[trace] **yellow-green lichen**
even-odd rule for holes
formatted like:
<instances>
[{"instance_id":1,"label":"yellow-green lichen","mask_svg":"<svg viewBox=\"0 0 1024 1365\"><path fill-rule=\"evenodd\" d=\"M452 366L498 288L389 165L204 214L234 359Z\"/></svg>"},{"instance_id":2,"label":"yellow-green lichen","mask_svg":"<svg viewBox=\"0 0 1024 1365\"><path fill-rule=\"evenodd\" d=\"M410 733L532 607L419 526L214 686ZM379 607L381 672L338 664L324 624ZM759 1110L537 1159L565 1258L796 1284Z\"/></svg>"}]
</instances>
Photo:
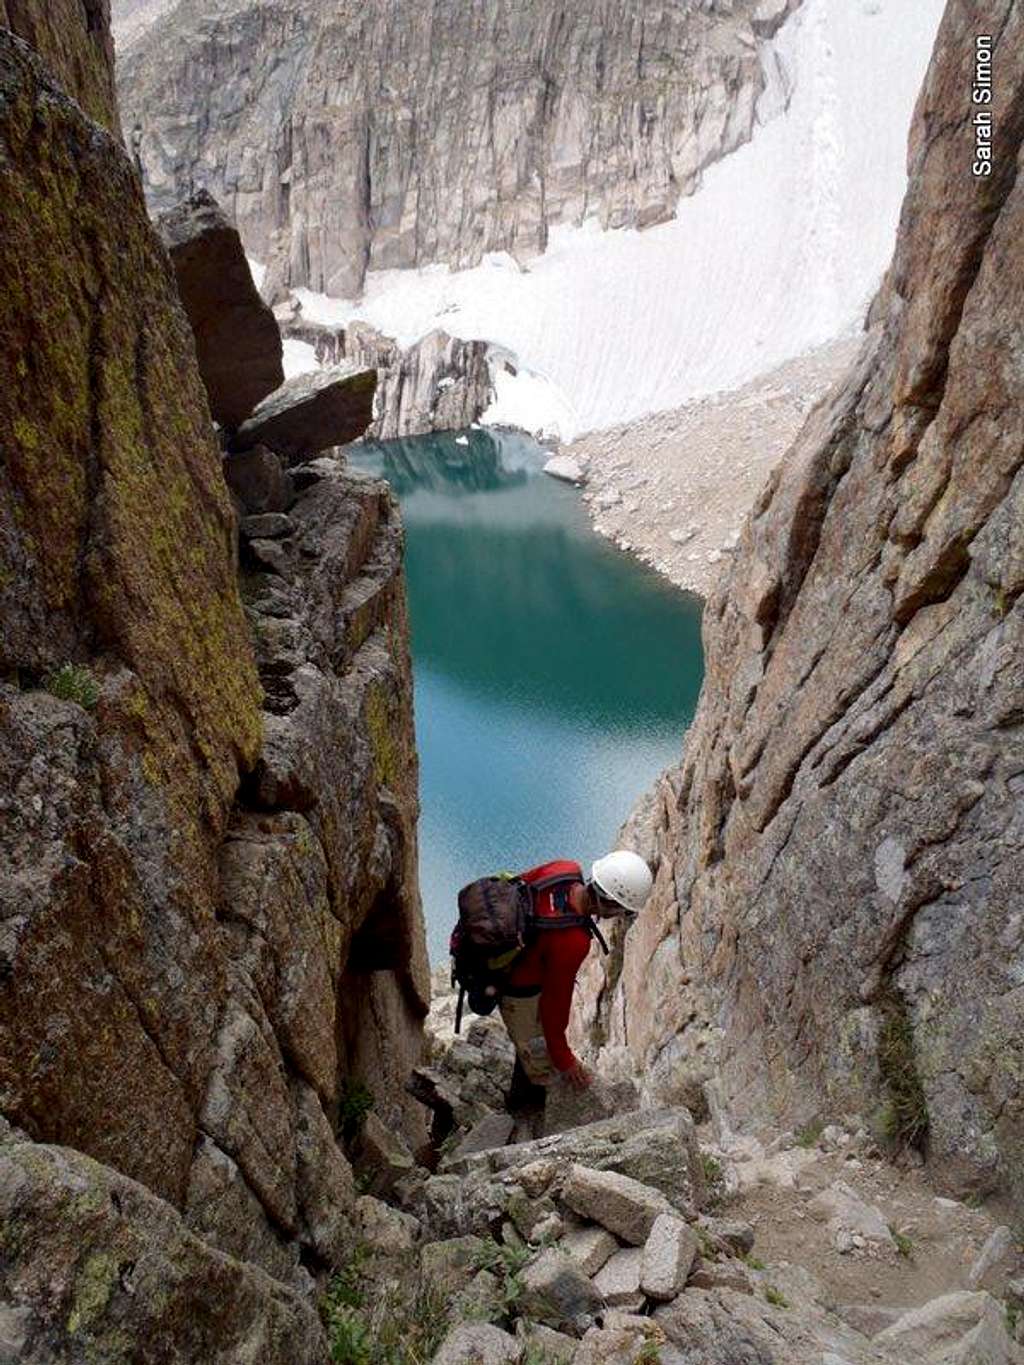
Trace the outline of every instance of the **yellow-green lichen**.
<instances>
[{"instance_id":1,"label":"yellow-green lichen","mask_svg":"<svg viewBox=\"0 0 1024 1365\"><path fill-rule=\"evenodd\" d=\"M374 761L374 773L378 783L393 788L398 785L401 774L401 748L395 735L390 708L383 687L377 683L371 683L368 687L364 713Z\"/></svg>"},{"instance_id":2,"label":"yellow-green lichen","mask_svg":"<svg viewBox=\"0 0 1024 1365\"><path fill-rule=\"evenodd\" d=\"M85 1328L101 1316L109 1302L118 1272L117 1258L108 1252L95 1252L87 1258L76 1279L73 1304L67 1323L67 1331L73 1335Z\"/></svg>"}]
</instances>

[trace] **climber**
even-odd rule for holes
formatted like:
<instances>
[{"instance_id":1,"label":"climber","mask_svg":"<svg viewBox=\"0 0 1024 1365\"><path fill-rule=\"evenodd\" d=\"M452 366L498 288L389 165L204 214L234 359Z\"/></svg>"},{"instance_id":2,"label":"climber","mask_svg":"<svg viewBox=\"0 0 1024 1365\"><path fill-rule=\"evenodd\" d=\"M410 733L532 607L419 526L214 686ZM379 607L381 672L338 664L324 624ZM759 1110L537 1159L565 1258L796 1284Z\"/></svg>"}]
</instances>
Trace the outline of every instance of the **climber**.
<instances>
[{"instance_id":1,"label":"climber","mask_svg":"<svg viewBox=\"0 0 1024 1365\"><path fill-rule=\"evenodd\" d=\"M534 922L542 926L545 919L576 918L578 922L537 932L509 970L499 1001L501 1016L516 1050L516 1061L505 1105L512 1114L537 1112L543 1107L547 1086L560 1075L577 1091L590 1086L592 1077L565 1040L576 974L587 955L593 935L601 939L593 918L616 918L631 921L644 906L654 879L645 860L631 851L617 850L593 862L590 879L585 881L580 864L569 861L550 862L520 874L528 885L545 884L534 896Z\"/></svg>"}]
</instances>

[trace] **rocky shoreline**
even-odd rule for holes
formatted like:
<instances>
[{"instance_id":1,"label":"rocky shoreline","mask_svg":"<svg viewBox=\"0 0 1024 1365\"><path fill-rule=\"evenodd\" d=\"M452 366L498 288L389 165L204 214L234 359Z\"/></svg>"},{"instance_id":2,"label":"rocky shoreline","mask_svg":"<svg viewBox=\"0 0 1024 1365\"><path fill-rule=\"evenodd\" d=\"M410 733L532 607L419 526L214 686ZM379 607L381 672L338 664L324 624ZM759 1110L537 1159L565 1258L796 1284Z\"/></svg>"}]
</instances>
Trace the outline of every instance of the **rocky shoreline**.
<instances>
[{"instance_id":1,"label":"rocky shoreline","mask_svg":"<svg viewBox=\"0 0 1024 1365\"><path fill-rule=\"evenodd\" d=\"M560 454L577 464L585 487L582 496L595 530L684 590L706 597L718 577L721 565L735 549L743 521L769 475L777 467L809 413L847 369L861 344L860 336L843 338L789 361L735 391L712 396L673 411L653 414L640 420L587 435L562 448Z\"/></svg>"}]
</instances>

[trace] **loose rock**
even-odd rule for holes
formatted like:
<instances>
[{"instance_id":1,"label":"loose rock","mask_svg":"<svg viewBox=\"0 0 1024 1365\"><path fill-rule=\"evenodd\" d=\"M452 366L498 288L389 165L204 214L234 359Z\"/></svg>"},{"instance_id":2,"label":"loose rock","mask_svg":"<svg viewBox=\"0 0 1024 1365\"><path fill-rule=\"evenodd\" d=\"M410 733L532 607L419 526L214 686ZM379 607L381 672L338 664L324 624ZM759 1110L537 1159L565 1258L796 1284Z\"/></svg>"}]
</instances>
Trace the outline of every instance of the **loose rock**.
<instances>
[{"instance_id":1,"label":"loose rock","mask_svg":"<svg viewBox=\"0 0 1024 1365\"><path fill-rule=\"evenodd\" d=\"M699 1243L695 1230L675 1215L660 1215L655 1221L643 1248L640 1281L641 1288L648 1297L662 1302L671 1300L684 1288L696 1255Z\"/></svg>"},{"instance_id":2,"label":"loose rock","mask_svg":"<svg viewBox=\"0 0 1024 1365\"><path fill-rule=\"evenodd\" d=\"M645 1242L659 1214L675 1212L663 1194L626 1176L610 1171L599 1172L580 1165L573 1165L562 1191L563 1201L574 1211L598 1223L637 1248Z\"/></svg>"}]
</instances>

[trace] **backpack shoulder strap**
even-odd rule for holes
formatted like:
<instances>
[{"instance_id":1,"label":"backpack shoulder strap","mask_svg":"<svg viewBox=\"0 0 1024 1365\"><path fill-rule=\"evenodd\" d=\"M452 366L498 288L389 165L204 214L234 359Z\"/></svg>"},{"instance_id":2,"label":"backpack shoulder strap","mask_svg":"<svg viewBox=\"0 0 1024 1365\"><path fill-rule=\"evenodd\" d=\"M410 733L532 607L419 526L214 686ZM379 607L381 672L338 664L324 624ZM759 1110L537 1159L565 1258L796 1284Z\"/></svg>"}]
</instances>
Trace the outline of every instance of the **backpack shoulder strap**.
<instances>
[{"instance_id":1,"label":"backpack shoulder strap","mask_svg":"<svg viewBox=\"0 0 1024 1365\"><path fill-rule=\"evenodd\" d=\"M520 878L533 894L536 894L562 884L578 883L582 884L584 879L580 875L569 873L552 874L533 882L526 882L525 879Z\"/></svg>"}]
</instances>

